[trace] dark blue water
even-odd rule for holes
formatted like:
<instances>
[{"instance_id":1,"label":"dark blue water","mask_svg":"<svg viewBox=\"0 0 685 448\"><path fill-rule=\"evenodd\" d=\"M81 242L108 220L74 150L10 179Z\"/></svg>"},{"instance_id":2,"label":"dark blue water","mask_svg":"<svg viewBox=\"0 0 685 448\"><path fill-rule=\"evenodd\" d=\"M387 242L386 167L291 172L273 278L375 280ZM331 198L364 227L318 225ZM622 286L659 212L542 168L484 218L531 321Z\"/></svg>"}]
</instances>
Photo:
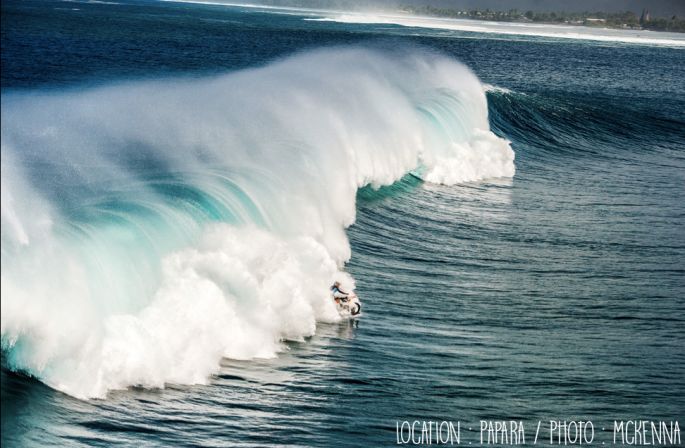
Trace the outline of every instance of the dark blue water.
<instances>
[{"instance_id":1,"label":"dark blue water","mask_svg":"<svg viewBox=\"0 0 685 448\"><path fill-rule=\"evenodd\" d=\"M592 419L598 432L617 419L680 420L685 416L685 125L685 51L680 48L463 33L440 33L399 27L304 21L302 15L205 5L148 2L102 3L26 1L2 2L2 76L3 108L7 95L70 92L132 80L205 76L265 66L292 53L322 47L358 46L398 51L437 51L464 62L484 82L501 88L487 91L490 125L496 134L510 140L517 157L514 179L496 179L449 186L424 183L411 176L378 191L367 186L357 194L357 220L348 231L353 255L345 269L356 279L357 291L364 303L364 316L355 323L319 324L314 336L292 343L276 359L223 360L220 372L206 385L168 385L163 389L132 388L110 392L106 399L79 400L49 387L25 373L13 372L3 318L2 442L8 446L383 446L396 444L396 420L461 420L463 440L478 443L478 420ZM610 432L595 437L610 443Z\"/></svg>"}]
</instances>

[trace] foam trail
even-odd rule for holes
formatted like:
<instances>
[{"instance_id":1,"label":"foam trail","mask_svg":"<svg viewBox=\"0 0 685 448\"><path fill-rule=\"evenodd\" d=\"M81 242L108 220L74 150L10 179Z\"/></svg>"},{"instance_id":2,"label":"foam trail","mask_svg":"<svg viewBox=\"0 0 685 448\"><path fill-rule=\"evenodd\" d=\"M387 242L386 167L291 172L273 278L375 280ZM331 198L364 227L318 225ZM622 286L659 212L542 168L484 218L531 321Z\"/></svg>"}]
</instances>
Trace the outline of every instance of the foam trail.
<instances>
[{"instance_id":1,"label":"foam trail","mask_svg":"<svg viewBox=\"0 0 685 448\"><path fill-rule=\"evenodd\" d=\"M330 13L326 16L318 18L307 18L303 20L360 24L388 24L409 27L517 36L530 36L561 39L584 40L658 46L679 47L685 46L685 40L680 33L643 30L631 30L587 27L583 26L508 22L495 22L467 19L458 19L415 16L404 14L331 13Z\"/></svg>"},{"instance_id":2,"label":"foam trail","mask_svg":"<svg viewBox=\"0 0 685 448\"><path fill-rule=\"evenodd\" d=\"M167 383L203 383L218 369L221 357L245 359L274 356L284 348L281 342L314 334L317 322L339 319L327 293L334 278L352 288L354 280L340 269L351 254L344 228L354 223L356 190L364 185L388 185L415 169L428 181L448 184L514 175L513 153L508 142L489 132L485 94L477 78L464 66L444 56L408 51L393 53L357 48L312 51L260 68L212 78L129 83L80 92L3 94L2 116L2 344L11 368L26 371L53 387L80 398L103 397L111 390L131 386L162 387Z\"/></svg>"}]
</instances>

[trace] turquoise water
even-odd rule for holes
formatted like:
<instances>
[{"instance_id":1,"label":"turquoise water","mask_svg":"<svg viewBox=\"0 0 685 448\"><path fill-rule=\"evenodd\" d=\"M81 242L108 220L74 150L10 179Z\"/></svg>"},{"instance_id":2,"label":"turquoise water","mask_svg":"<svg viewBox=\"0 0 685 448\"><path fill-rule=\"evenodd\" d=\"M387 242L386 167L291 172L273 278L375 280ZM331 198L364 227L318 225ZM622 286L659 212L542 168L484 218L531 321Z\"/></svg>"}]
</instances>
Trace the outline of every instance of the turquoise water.
<instances>
[{"instance_id":1,"label":"turquoise water","mask_svg":"<svg viewBox=\"0 0 685 448\"><path fill-rule=\"evenodd\" d=\"M685 178L685 51L670 47L311 21L301 13L175 3L137 2L2 2L3 275L2 442L11 446L265 446L383 446L396 444L397 420L461 420L463 440L477 442L479 419L521 420L534 426L537 420L593 420L600 440L611 442L611 434L599 431L618 419L681 420L684 414ZM315 297L335 275L355 282L365 313L357 322L328 322ZM487 122L494 134L511 142L516 173L510 171L505 144L491 136L479 147L473 130L486 120L471 76L458 60L486 84ZM426 182L427 167L416 166L416 145L457 161L438 182Z\"/></svg>"}]
</instances>

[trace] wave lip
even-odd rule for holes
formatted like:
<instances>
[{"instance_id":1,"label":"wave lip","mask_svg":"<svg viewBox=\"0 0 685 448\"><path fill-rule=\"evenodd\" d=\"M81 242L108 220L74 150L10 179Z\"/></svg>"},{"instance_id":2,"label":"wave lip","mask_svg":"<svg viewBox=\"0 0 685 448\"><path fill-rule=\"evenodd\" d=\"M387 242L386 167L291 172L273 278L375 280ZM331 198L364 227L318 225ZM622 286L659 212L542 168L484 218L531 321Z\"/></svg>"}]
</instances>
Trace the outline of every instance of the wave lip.
<instances>
[{"instance_id":1,"label":"wave lip","mask_svg":"<svg viewBox=\"0 0 685 448\"><path fill-rule=\"evenodd\" d=\"M103 397L111 390L130 386L161 387L168 383L203 383L218 370L221 357L244 359L276 356L286 340L298 340L315 332L317 322L339 320L327 288L335 279L352 289L355 281L341 269L351 253L344 229L355 221L356 191L366 185L389 185L411 171L428 181L448 184L515 175L514 154L508 142L490 133L484 89L470 70L448 57L411 50L392 52L361 48L336 48L305 53L259 68L210 78L127 83L80 92L3 94L2 125L2 344L11 368L32 374L53 387L80 398Z\"/></svg>"}]
</instances>

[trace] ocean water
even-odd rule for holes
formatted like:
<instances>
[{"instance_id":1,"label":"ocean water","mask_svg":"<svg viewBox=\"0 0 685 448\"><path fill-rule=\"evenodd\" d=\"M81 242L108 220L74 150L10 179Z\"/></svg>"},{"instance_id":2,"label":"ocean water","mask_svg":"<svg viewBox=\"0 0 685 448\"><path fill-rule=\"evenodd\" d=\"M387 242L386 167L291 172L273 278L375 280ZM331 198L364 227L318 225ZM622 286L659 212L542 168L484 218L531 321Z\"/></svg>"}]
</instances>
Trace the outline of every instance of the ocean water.
<instances>
[{"instance_id":1,"label":"ocean water","mask_svg":"<svg viewBox=\"0 0 685 448\"><path fill-rule=\"evenodd\" d=\"M167 2L8 1L2 3L2 446L395 446L397 422L419 420L462 421L462 443L479 443L478 420L592 420L600 440L609 441L613 419L680 420L685 416L685 50L655 41L596 40L322 20L316 12ZM326 294L335 279L358 291L364 315L355 322L340 321Z\"/></svg>"}]
</instances>

